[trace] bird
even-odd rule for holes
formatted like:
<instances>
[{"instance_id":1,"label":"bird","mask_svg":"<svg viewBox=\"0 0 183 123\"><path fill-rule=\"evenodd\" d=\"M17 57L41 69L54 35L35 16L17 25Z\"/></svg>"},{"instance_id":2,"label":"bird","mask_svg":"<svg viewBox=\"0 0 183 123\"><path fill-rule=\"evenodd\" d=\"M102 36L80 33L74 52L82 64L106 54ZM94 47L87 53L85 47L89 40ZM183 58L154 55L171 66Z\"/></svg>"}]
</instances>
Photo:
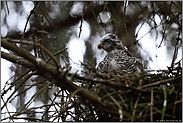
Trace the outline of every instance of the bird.
<instances>
[{"instance_id":1,"label":"bird","mask_svg":"<svg viewBox=\"0 0 183 123\"><path fill-rule=\"evenodd\" d=\"M112 33L107 33L100 39L100 43L98 45L98 49L100 50L102 49L107 52L107 54L102 61L98 64L97 69L104 71L109 71L107 72L115 71L121 74L125 74L134 73L136 72L139 73L145 70L144 69L144 68L141 61L132 55L128 50L123 44L121 40L120 40L116 34Z\"/></svg>"}]
</instances>

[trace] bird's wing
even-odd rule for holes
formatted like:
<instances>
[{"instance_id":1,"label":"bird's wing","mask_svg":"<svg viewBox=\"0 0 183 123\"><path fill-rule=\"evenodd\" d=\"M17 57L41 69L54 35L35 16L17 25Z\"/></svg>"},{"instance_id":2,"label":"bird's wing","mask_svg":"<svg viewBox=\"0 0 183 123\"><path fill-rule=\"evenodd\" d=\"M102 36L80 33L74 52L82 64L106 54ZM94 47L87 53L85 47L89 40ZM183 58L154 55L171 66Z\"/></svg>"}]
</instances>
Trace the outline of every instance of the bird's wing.
<instances>
[{"instance_id":1,"label":"bird's wing","mask_svg":"<svg viewBox=\"0 0 183 123\"><path fill-rule=\"evenodd\" d=\"M122 72L125 72L126 70L126 73L129 73L137 71L137 67L142 68L141 65L142 67L142 65L139 60L134 57L130 54L127 53L129 52L125 52L128 50L118 50L118 52L115 52L118 54L115 54L115 59L117 62L118 66L120 66Z\"/></svg>"},{"instance_id":2,"label":"bird's wing","mask_svg":"<svg viewBox=\"0 0 183 123\"><path fill-rule=\"evenodd\" d=\"M104 59L100 62L97 68L97 69L110 71L111 69L109 64L113 57L112 55L108 54L107 54Z\"/></svg>"}]
</instances>

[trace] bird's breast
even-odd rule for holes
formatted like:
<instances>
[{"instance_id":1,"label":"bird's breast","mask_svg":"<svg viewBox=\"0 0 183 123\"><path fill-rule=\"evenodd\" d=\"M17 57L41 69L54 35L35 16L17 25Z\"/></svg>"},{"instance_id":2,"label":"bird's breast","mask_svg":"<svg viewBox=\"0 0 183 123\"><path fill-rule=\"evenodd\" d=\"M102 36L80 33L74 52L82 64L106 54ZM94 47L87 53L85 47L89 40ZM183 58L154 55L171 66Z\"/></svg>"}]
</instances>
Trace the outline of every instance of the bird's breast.
<instances>
[{"instance_id":1,"label":"bird's breast","mask_svg":"<svg viewBox=\"0 0 183 123\"><path fill-rule=\"evenodd\" d=\"M110 62L110 67L113 68L111 69L116 71L120 70L119 64L118 66L116 59L115 61L114 57Z\"/></svg>"}]
</instances>

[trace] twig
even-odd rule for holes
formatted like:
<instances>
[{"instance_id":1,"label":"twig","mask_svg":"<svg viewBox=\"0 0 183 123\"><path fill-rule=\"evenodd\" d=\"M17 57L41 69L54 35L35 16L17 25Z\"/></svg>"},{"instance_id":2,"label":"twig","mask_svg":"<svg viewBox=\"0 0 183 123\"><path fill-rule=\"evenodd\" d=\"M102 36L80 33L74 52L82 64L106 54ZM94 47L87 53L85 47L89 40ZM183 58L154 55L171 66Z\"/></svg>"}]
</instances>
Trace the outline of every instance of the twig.
<instances>
[{"instance_id":1,"label":"twig","mask_svg":"<svg viewBox=\"0 0 183 123\"><path fill-rule=\"evenodd\" d=\"M166 27L165 28L163 31L162 39L158 47L159 48L160 48L163 41L165 35ZM167 26L166 24L165 26Z\"/></svg>"},{"instance_id":2,"label":"twig","mask_svg":"<svg viewBox=\"0 0 183 123\"><path fill-rule=\"evenodd\" d=\"M107 5L107 1L106 4L107 11L111 14L111 21L112 19L111 23L112 23L114 28L114 32L116 32L116 27L114 21L113 16L110 11Z\"/></svg>"},{"instance_id":3,"label":"twig","mask_svg":"<svg viewBox=\"0 0 183 123\"><path fill-rule=\"evenodd\" d=\"M150 17L149 16L146 12L141 6L138 1L137 3L142 10L149 19L154 22L155 25L157 25L155 21L156 20L154 20Z\"/></svg>"},{"instance_id":4,"label":"twig","mask_svg":"<svg viewBox=\"0 0 183 123\"><path fill-rule=\"evenodd\" d=\"M133 110L131 122L135 121L134 120L136 110L138 102L141 96L139 96L135 103Z\"/></svg>"},{"instance_id":5,"label":"twig","mask_svg":"<svg viewBox=\"0 0 183 123\"><path fill-rule=\"evenodd\" d=\"M58 28L50 22L44 13L41 7L40 8L40 4L39 7L44 16L50 25L51 25L56 28ZM38 2L38 4L39 4L39 3Z\"/></svg>"},{"instance_id":6,"label":"twig","mask_svg":"<svg viewBox=\"0 0 183 123\"><path fill-rule=\"evenodd\" d=\"M53 56L51 52L43 46L37 43L32 42L28 41L30 42L24 41L15 40L11 39L8 39L8 41L14 43L18 43L30 45L35 45L33 46L39 47L43 50L52 58L56 65L58 70L62 67L61 66L54 56ZM5 42L7 39L3 38ZM18 48L18 47L17 46L17 48Z\"/></svg>"},{"instance_id":7,"label":"twig","mask_svg":"<svg viewBox=\"0 0 183 123\"><path fill-rule=\"evenodd\" d=\"M109 96L115 103L117 105L119 109L118 108L119 116L121 118L119 118L121 122L123 119L123 113L122 108L118 101L111 95L109 95L111 94L106 91L108 90L105 90Z\"/></svg>"},{"instance_id":8,"label":"twig","mask_svg":"<svg viewBox=\"0 0 183 123\"><path fill-rule=\"evenodd\" d=\"M105 1L104 7L103 10L103 14L104 12L107 7L108 1Z\"/></svg>"},{"instance_id":9,"label":"twig","mask_svg":"<svg viewBox=\"0 0 183 123\"><path fill-rule=\"evenodd\" d=\"M42 120L51 107L52 106L54 106L55 107L54 103L57 102L54 100L56 100L58 96L57 95L63 90L59 90L56 95L55 93L54 96L55 96L52 101L50 98L51 102L52 103L48 106L47 107L46 105L47 109L43 115L42 116ZM57 109L58 108L55 108L56 112L59 113ZM54 110L54 112L55 112L55 111Z\"/></svg>"},{"instance_id":10,"label":"twig","mask_svg":"<svg viewBox=\"0 0 183 123\"><path fill-rule=\"evenodd\" d=\"M177 93L175 97L175 102L173 108L172 114L175 115L176 107L177 104L176 101L178 98L179 93L178 93ZM179 92L180 90L181 88L182 90L182 86L179 86L178 91Z\"/></svg>"},{"instance_id":11,"label":"twig","mask_svg":"<svg viewBox=\"0 0 183 123\"><path fill-rule=\"evenodd\" d=\"M8 6L7 1L5 1L8 13L9 16L9 10Z\"/></svg>"},{"instance_id":12,"label":"twig","mask_svg":"<svg viewBox=\"0 0 183 123\"><path fill-rule=\"evenodd\" d=\"M5 105L6 109L10 117L11 115L7 107L7 105ZM5 104L5 102L4 99L1 97L1 98L4 104ZM13 119L11 119L14 122ZM2 111L2 109L1 110ZM1 113L2 113L2 112ZM2 115L2 114L1 114Z\"/></svg>"},{"instance_id":13,"label":"twig","mask_svg":"<svg viewBox=\"0 0 183 123\"><path fill-rule=\"evenodd\" d=\"M173 69L173 65L177 57L178 52L178 48L177 45L179 41L180 32L180 30L177 38L177 41L175 46L174 53L172 60L171 66Z\"/></svg>"},{"instance_id":14,"label":"twig","mask_svg":"<svg viewBox=\"0 0 183 123\"><path fill-rule=\"evenodd\" d=\"M141 24L141 25L138 30L135 36L137 39L138 35L139 32L143 26L145 22L144 20ZM140 40L139 38L138 40Z\"/></svg>"},{"instance_id":15,"label":"twig","mask_svg":"<svg viewBox=\"0 0 183 123\"><path fill-rule=\"evenodd\" d=\"M31 27L32 35L32 39L34 43L36 43L35 40L37 32L37 29L35 27ZM37 57L37 50L35 46L33 44L33 46L35 57ZM23 39L22 38L22 40L23 40ZM21 43L21 45L22 45L22 44Z\"/></svg>"},{"instance_id":16,"label":"twig","mask_svg":"<svg viewBox=\"0 0 183 123\"><path fill-rule=\"evenodd\" d=\"M169 82L174 81L183 77L181 75L174 78L171 78L159 81L145 85L140 88L145 88L155 86L162 84L168 83Z\"/></svg>"},{"instance_id":17,"label":"twig","mask_svg":"<svg viewBox=\"0 0 183 123\"><path fill-rule=\"evenodd\" d=\"M124 25L126 36L127 39L128 37L126 24L126 12L127 2L129 1L123 1L125 2L124 9Z\"/></svg>"},{"instance_id":18,"label":"twig","mask_svg":"<svg viewBox=\"0 0 183 123\"><path fill-rule=\"evenodd\" d=\"M38 52L39 57L43 59L43 60L47 59L45 57L42 49L39 49ZM41 19L41 25L43 32L44 30L44 19L42 15L39 15ZM41 39L39 43L42 45L43 45L43 33L41 33Z\"/></svg>"},{"instance_id":19,"label":"twig","mask_svg":"<svg viewBox=\"0 0 183 123\"><path fill-rule=\"evenodd\" d=\"M26 28L29 20L32 14L34 14L34 10L35 10L38 4L37 3L36 1L35 4L35 5L33 9L31 10L26 22L26 24L24 28L24 30L22 35L21 40L23 40Z\"/></svg>"},{"instance_id":20,"label":"twig","mask_svg":"<svg viewBox=\"0 0 183 123\"><path fill-rule=\"evenodd\" d=\"M175 119L176 117L177 116L170 114L172 115L167 114L164 114L164 116L169 117ZM161 114L162 114L162 111L155 107L153 107L154 110ZM162 122L163 122L163 121L162 120Z\"/></svg>"},{"instance_id":21,"label":"twig","mask_svg":"<svg viewBox=\"0 0 183 123\"><path fill-rule=\"evenodd\" d=\"M151 99L150 112L150 121L153 122L153 97L154 99L153 92L153 88L151 88Z\"/></svg>"},{"instance_id":22,"label":"twig","mask_svg":"<svg viewBox=\"0 0 183 123\"><path fill-rule=\"evenodd\" d=\"M34 72L29 74L28 74L23 77L16 82L19 82L19 84L16 88L12 94L11 92L11 94L8 98L4 104L1 108L1 110L5 107L3 106L7 106L6 105L10 99L17 91L22 85L22 84L26 82L26 80L28 80L31 76L35 74Z\"/></svg>"},{"instance_id":23,"label":"twig","mask_svg":"<svg viewBox=\"0 0 183 123\"><path fill-rule=\"evenodd\" d=\"M10 77L6 82L3 88L0 92L1 94L1 98L4 94L8 93L7 92L10 88L9 89L5 89L6 87L7 86L12 84L13 83L8 83L8 81L9 81L13 78L17 76L18 75L14 75ZM2 55L3 54L6 52L2 51L1 52L1 58L3 58Z\"/></svg>"},{"instance_id":24,"label":"twig","mask_svg":"<svg viewBox=\"0 0 183 123\"><path fill-rule=\"evenodd\" d=\"M46 85L36 93L33 95L29 101L27 101L27 103L22 106L19 110L18 112L17 110L17 113L12 115L12 116L10 117L15 118L14 116L21 114L21 113L23 110L28 108L33 101L37 98L39 97L37 96L39 96L47 90L49 86L53 84L53 82L50 82L50 83Z\"/></svg>"},{"instance_id":25,"label":"twig","mask_svg":"<svg viewBox=\"0 0 183 123\"><path fill-rule=\"evenodd\" d=\"M17 78L16 81L12 82L10 87L3 92L1 93L1 97L4 96L5 93L7 93L7 91L11 89L13 86L19 82L19 80L26 76L30 71L31 70L27 70L26 72L21 75L19 75L21 76ZM1 53L3 53L2 50Z\"/></svg>"},{"instance_id":26,"label":"twig","mask_svg":"<svg viewBox=\"0 0 183 123\"><path fill-rule=\"evenodd\" d=\"M118 93L118 95L122 101L122 102L125 106L127 110L129 110L128 107L128 106L122 96Z\"/></svg>"},{"instance_id":27,"label":"twig","mask_svg":"<svg viewBox=\"0 0 183 123\"><path fill-rule=\"evenodd\" d=\"M161 120L162 122L164 120L165 110L166 112L167 100L167 96L166 89L166 85L163 85L162 89L163 87L164 97L163 109L162 113Z\"/></svg>"},{"instance_id":28,"label":"twig","mask_svg":"<svg viewBox=\"0 0 183 123\"><path fill-rule=\"evenodd\" d=\"M90 1L90 7L93 14L93 15L96 21L99 29L100 26L97 20L97 18L94 11L92 5L91 5L91 1ZM101 18L99 17L99 18L102 23ZM100 16L100 15L99 16Z\"/></svg>"},{"instance_id":29,"label":"twig","mask_svg":"<svg viewBox=\"0 0 183 123\"><path fill-rule=\"evenodd\" d=\"M54 56L56 56L62 53L68 49L69 48L64 48L66 49L63 49L55 53ZM50 57L45 61L47 62L51 60L51 57Z\"/></svg>"},{"instance_id":30,"label":"twig","mask_svg":"<svg viewBox=\"0 0 183 123\"><path fill-rule=\"evenodd\" d=\"M86 7L86 3L87 3L86 1L83 9L83 13L81 19L81 23L79 29L80 27L79 35L79 39L81 34L82 29L82 25L84 16L85 9Z\"/></svg>"}]
</instances>

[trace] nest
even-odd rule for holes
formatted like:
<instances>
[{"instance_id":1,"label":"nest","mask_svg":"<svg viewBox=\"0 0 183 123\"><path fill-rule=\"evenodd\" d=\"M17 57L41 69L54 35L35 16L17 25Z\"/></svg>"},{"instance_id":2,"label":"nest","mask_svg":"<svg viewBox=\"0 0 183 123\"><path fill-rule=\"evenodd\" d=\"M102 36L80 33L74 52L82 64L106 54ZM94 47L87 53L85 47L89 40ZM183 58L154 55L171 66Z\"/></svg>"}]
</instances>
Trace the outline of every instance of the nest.
<instances>
[{"instance_id":1,"label":"nest","mask_svg":"<svg viewBox=\"0 0 183 123\"><path fill-rule=\"evenodd\" d=\"M170 67L166 70L153 71L146 71L142 73L137 73L125 75L120 76L115 73L102 74L98 74L94 69L90 69L84 72L87 77L83 80L75 80L81 84L81 86L99 95L100 99L107 104L113 105L115 107L119 109L119 113L110 112L110 110L95 106L88 102L84 101L85 108L79 108L78 117L86 116L84 121L181 121L182 119L182 69L180 63L174 67ZM78 106L83 100L78 98L79 104L78 102Z\"/></svg>"}]
</instances>

